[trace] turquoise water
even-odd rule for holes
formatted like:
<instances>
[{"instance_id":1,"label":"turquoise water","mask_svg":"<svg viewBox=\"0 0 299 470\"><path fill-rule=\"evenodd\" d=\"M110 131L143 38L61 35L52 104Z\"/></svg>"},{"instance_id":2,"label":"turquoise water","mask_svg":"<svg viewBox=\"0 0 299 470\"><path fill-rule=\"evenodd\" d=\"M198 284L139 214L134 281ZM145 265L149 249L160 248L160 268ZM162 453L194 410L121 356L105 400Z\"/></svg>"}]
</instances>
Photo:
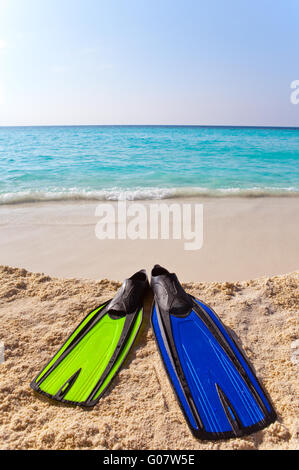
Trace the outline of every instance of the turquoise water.
<instances>
[{"instance_id":1,"label":"turquoise water","mask_svg":"<svg viewBox=\"0 0 299 470\"><path fill-rule=\"evenodd\" d=\"M7 203L29 201L79 199L149 199L196 195L219 196L234 195L245 196L282 194L289 195L299 194L299 129L261 128L149 126L77 126L71 127L32 127L0 128L0 203Z\"/></svg>"}]
</instances>

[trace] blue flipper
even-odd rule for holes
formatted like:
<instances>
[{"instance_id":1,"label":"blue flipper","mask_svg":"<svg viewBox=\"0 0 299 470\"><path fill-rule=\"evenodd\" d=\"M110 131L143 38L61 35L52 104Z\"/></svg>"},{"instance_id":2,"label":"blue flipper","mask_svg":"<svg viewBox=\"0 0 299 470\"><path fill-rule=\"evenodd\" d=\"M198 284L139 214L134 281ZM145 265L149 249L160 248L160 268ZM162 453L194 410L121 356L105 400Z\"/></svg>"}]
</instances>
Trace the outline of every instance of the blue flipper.
<instances>
[{"instance_id":1,"label":"blue flipper","mask_svg":"<svg viewBox=\"0 0 299 470\"><path fill-rule=\"evenodd\" d=\"M152 286L155 297L152 310L152 325L163 362L180 405L192 432L198 438L215 440L243 436L260 430L276 420L276 414L267 395L244 356L213 310L184 291L175 274L171 274L156 264L152 272Z\"/></svg>"}]
</instances>

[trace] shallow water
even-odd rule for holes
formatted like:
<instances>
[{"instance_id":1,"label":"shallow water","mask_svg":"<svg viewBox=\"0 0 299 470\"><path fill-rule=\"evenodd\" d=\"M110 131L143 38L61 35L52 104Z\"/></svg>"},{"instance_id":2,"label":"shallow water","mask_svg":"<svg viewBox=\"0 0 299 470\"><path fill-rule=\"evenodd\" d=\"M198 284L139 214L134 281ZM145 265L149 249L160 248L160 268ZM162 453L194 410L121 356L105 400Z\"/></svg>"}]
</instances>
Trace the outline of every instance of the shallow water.
<instances>
[{"instance_id":1,"label":"shallow water","mask_svg":"<svg viewBox=\"0 0 299 470\"><path fill-rule=\"evenodd\" d=\"M75 199L151 199L181 196L209 195L213 196L234 195L294 195L299 193L299 129L177 126L71 126L67 127L0 127L0 203L48 200Z\"/></svg>"}]
</instances>

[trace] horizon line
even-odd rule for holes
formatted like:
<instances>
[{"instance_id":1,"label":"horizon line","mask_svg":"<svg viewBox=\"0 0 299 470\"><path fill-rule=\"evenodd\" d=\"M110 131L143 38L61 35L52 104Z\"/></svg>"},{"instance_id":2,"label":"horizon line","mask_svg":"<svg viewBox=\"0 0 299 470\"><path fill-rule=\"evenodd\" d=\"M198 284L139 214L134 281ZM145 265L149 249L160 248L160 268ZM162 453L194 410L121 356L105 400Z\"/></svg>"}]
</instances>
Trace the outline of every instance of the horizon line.
<instances>
[{"instance_id":1,"label":"horizon line","mask_svg":"<svg viewBox=\"0 0 299 470\"><path fill-rule=\"evenodd\" d=\"M297 126L283 126L279 125L275 126L271 125L237 125L231 124L227 125L207 124L34 124L32 125L28 124L23 125L0 125L0 128L46 128L69 127L184 127L207 128L245 128L268 129L299 129L299 125Z\"/></svg>"}]
</instances>

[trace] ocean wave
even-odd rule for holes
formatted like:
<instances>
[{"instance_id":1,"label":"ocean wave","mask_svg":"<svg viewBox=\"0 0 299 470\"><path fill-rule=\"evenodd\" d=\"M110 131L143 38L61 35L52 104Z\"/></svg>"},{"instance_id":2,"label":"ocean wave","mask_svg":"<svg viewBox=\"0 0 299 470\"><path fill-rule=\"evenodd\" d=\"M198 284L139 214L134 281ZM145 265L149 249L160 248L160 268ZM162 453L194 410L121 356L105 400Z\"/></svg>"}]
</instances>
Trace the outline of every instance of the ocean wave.
<instances>
[{"instance_id":1,"label":"ocean wave","mask_svg":"<svg viewBox=\"0 0 299 470\"><path fill-rule=\"evenodd\" d=\"M0 205L26 203L65 201L111 201L126 200L130 201L137 200L158 200L176 198L203 197L264 197L293 196L299 196L299 188L261 188L257 187L251 188L223 188L213 189L198 187L182 188L143 188L127 189L115 188L103 190L92 190L70 189L51 191L28 191L4 193L0 194Z\"/></svg>"}]
</instances>

